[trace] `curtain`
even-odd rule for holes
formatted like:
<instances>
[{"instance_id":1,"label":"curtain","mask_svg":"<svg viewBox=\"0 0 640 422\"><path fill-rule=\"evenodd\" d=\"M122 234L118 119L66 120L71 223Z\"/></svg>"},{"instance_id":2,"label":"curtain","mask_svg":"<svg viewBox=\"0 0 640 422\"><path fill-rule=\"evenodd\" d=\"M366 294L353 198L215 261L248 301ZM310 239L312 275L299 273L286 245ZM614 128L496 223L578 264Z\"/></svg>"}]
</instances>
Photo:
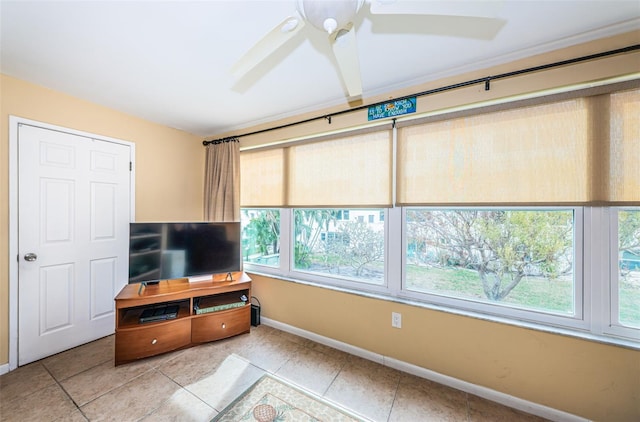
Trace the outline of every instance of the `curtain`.
<instances>
[{"instance_id":1,"label":"curtain","mask_svg":"<svg viewBox=\"0 0 640 422\"><path fill-rule=\"evenodd\" d=\"M242 178L241 191L241 206L250 208L253 207L281 207L286 204L285 181L285 149L281 148L253 151L243 151L240 156L240 161Z\"/></svg>"},{"instance_id":2,"label":"curtain","mask_svg":"<svg viewBox=\"0 0 640 422\"><path fill-rule=\"evenodd\" d=\"M610 103L611 113L610 129L609 174L609 187L606 199L609 203L636 204L640 201L640 89L635 89L612 94Z\"/></svg>"},{"instance_id":3,"label":"curtain","mask_svg":"<svg viewBox=\"0 0 640 422\"><path fill-rule=\"evenodd\" d=\"M389 207L392 203L392 138L389 124L388 127L342 133L320 140L299 143L283 147L253 151L243 151L241 155L241 167L243 176L242 199L242 207Z\"/></svg>"},{"instance_id":4,"label":"curtain","mask_svg":"<svg viewBox=\"0 0 640 422\"><path fill-rule=\"evenodd\" d=\"M410 125L398 130L398 161L397 192L399 205L469 205L500 204L504 205L609 204L637 204L640 198L640 89L631 89L508 109Z\"/></svg>"},{"instance_id":5,"label":"curtain","mask_svg":"<svg viewBox=\"0 0 640 422\"><path fill-rule=\"evenodd\" d=\"M554 103L476 115L420 125L409 126L398 130L398 203L404 205L457 204L530 204L583 203L591 201L591 143L588 104L583 98Z\"/></svg>"},{"instance_id":6,"label":"curtain","mask_svg":"<svg viewBox=\"0 0 640 422\"><path fill-rule=\"evenodd\" d=\"M390 129L352 136L344 136L331 140L292 146L288 152L288 182L287 186L288 196L288 205L298 207L329 206L334 207L390 207L392 202L392 138Z\"/></svg>"},{"instance_id":7,"label":"curtain","mask_svg":"<svg viewBox=\"0 0 640 422\"><path fill-rule=\"evenodd\" d=\"M216 221L223 222L240 221L240 161L239 142L235 139L220 141L206 146L205 175L204 210L204 217L206 221Z\"/></svg>"},{"instance_id":8,"label":"curtain","mask_svg":"<svg viewBox=\"0 0 640 422\"><path fill-rule=\"evenodd\" d=\"M326 139L292 143L276 148L242 152L243 191L242 206L297 207L390 207L395 189L397 206L470 206L493 205L509 206L578 205L637 205L640 201L640 81L633 81L466 110L457 110L418 119L398 122L397 148L394 152L391 131L377 128L366 133L342 133Z\"/></svg>"}]
</instances>

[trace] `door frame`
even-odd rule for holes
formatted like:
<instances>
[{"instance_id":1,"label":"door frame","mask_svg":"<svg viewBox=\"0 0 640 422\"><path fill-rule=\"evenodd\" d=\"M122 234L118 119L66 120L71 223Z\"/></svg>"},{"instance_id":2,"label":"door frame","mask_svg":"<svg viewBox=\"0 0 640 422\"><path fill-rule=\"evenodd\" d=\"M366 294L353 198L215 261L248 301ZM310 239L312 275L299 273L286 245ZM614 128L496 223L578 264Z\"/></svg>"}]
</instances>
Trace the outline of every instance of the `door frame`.
<instances>
[{"instance_id":1,"label":"door frame","mask_svg":"<svg viewBox=\"0 0 640 422\"><path fill-rule=\"evenodd\" d=\"M10 115L9 120L9 287L9 358L8 371L16 369L18 361L18 288L19 284L18 275L18 256L19 252L18 237L18 200L19 196L18 181L19 174L18 157L18 130L20 123L46 129L90 138L95 140L109 142L128 146L131 152L130 191L129 201L130 205L130 222L135 221L135 143L128 141L90 133L69 128L50 124ZM0 374L3 373L1 366Z\"/></svg>"}]
</instances>

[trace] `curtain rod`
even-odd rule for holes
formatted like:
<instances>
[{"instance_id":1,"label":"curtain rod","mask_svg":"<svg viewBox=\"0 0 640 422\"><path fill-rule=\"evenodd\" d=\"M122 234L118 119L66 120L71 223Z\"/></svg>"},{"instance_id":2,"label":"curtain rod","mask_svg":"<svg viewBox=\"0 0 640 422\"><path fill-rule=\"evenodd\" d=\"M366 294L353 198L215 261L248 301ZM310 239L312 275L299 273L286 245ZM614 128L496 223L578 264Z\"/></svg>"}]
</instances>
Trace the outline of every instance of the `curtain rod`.
<instances>
[{"instance_id":1,"label":"curtain rod","mask_svg":"<svg viewBox=\"0 0 640 422\"><path fill-rule=\"evenodd\" d=\"M636 44L630 46L575 58L532 67L519 70L471 80L428 90L396 98L391 101L399 101L415 97L420 97L477 84L484 83L486 91L490 90L490 85L491 81L520 75L562 66L601 58L618 54L627 53L640 49L640 44ZM326 119L330 125L332 117L361 110L366 109L387 103L392 100L385 101L356 107L321 116L314 117L303 120L251 132L215 140L203 141L203 145L215 144L226 141L231 138L235 139L281 129L297 125L308 123L317 120Z\"/></svg>"},{"instance_id":2,"label":"curtain rod","mask_svg":"<svg viewBox=\"0 0 640 422\"><path fill-rule=\"evenodd\" d=\"M215 140L207 141L203 141L203 145L207 145L211 144L216 145L223 143L234 142L239 142L239 138L238 140L236 136L230 136L232 137L227 137Z\"/></svg>"}]
</instances>

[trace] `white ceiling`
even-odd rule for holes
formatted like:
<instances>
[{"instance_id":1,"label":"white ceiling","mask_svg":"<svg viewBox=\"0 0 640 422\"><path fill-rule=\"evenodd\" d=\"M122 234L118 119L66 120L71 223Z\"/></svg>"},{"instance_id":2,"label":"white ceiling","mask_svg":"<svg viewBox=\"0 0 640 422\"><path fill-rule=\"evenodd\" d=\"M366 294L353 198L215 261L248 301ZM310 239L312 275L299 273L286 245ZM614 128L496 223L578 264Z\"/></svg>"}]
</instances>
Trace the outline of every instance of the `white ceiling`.
<instances>
[{"instance_id":1,"label":"white ceiling","mask_svg":"<svg viewBox=\"0 0 640 422\"><path fill-rule=\"evenodd\" d=\"M12 1L0 0L1 30L1 73L59 91L146 119L203 136L210 136L330 106L348 106L345 91L325 34L308 25L272 56L237 82L231 75L229 69L251 46L296 9L295 0L266 1ZM497 16L507 21L494 39L482 40L466 37L475 28L453 31L450 25L438 25L427 17L383 16L370 14L366 4L356 22L364 101L375 95L555 49L640 28L640 2L611 0L534 1L504 0ZM453 0L450 6L455 9L460 2Z\"/></svg>"}]
</instances>

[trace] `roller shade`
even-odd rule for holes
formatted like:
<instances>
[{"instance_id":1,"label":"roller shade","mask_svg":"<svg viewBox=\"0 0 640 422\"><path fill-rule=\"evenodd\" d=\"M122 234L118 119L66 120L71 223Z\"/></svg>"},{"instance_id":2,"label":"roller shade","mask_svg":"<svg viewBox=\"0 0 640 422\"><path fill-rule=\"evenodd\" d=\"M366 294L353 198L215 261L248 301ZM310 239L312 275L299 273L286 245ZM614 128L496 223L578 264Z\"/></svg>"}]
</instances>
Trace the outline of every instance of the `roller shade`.
<instances>
[{"instance_id":1,"label":"roller shade","mask_svg":"<svg viewBox=\"0 0 640 422\"><path fill-rule=\"evenodd\" d=\"M610 124L610 138L609 191L606 200L611 203L640 203L640 89L636 89L612 94L610 104L611 115Z\"/></svg>"},{"instance_id":2,"label":"roller shade","mask_svg":"<svg viewBox=\"0 0 640 422\"><path fill-rule=\"evenodd\" d=\"M340 135L318 141L297 143L278 148L253 151L241 152L241 166L242 178L241 207L390 207L392 202L392 146L391 129L375 130L369 130Z\"/></svg>"},{"instance_id":3,"label":"roller shade","mask_svg":"<svg viewBox=\"0 0 640 422\"><path fill-rule=\"evenodd\" d=\"M396 157L396 205L529 205L640 204L640 82L635 81L486 107L399 122ZM393 207L393 152L392 131L385 127L294 142L270 149L241 152L242 185L241 202L242 207Z\"/></svg>"},{"instance_id":4,"label":"roller shade","mask_svg":"<svg viewBox=\"0 0 640 422\"><path fill-rule=\"evenodd\" d=\"M240 156L241 182L241 189L240 202L242 207L281 207L285 205L285 160L284 149L278 148L264 150L241 152Z\"/></svg>"},{"instance_id":5,"label":"roller shade","mask_svg":"<svg viewBox=\"0 0 640 422\"><path fill-rule=\"evenodd\" d=\"M592 200L591 178L592 140L589 134L589 108L586 99L580 98L553 103L519 108L405 127L398 131L398 203L402 205L459 204L504 204L583 203Z\"/></svg>"},{"instance_id":6,"label":"roller shade","mask_svg":"<svg viewBox=\"0 0 640 422\"><path fill-rule=\"evenodd\" d=\"M329 206L352 207L387 207L391 205L392 140L390 130L353 136L348 136L328 141L300 145L290 147L288 160L289 174L289 205L297 207Z\"/></svg>"}]
</instances>

